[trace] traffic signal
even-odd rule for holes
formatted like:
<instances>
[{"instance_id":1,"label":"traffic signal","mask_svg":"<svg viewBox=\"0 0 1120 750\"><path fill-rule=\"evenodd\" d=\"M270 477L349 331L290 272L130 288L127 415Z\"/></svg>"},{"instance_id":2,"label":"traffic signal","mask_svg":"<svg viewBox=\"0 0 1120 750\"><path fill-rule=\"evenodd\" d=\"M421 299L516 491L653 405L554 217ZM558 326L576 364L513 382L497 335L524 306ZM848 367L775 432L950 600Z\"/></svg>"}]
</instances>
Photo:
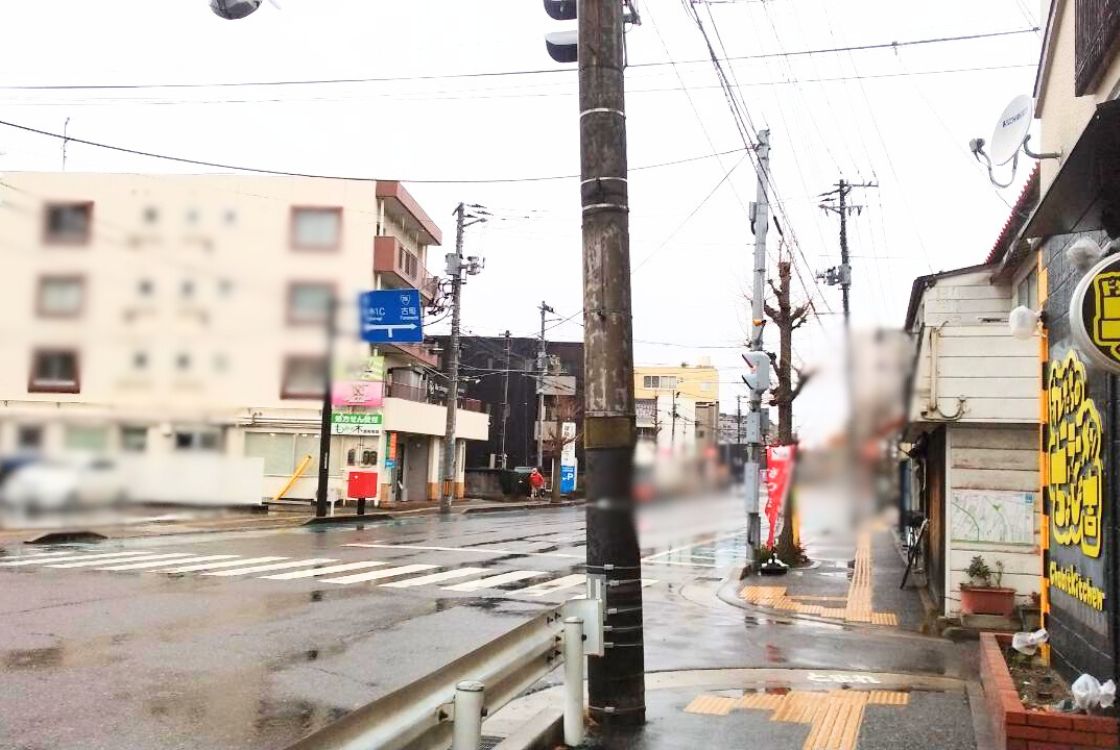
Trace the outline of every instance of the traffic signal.
<instances>
[{"instance_id":1,"label":"traffic signal","mask_svg":"<svg viewBox=\"0 0 1120 750\"><path fill-rule=\"evenodd\" d=\"M770 368L771 364L769 356L765 351L750 351L741 355L751 372L742 376L743 381L753 392L763 393L771 388Z\"/></svg>"},{"instance_id":2,"label":"traffic signal","mask_svg":"<svg viewBox=\"0 0 1120 750\"><path fill-rule=\"evenodd\" d=\"M577 61L578 39L578 32L575 28L555 32L551 32L545 35L546 48L550 57L558 63L572 63ZM543 0L546 13L554 20L561 21L574 21L577 17L577 0Z\"/></svg>"}]
</instances>

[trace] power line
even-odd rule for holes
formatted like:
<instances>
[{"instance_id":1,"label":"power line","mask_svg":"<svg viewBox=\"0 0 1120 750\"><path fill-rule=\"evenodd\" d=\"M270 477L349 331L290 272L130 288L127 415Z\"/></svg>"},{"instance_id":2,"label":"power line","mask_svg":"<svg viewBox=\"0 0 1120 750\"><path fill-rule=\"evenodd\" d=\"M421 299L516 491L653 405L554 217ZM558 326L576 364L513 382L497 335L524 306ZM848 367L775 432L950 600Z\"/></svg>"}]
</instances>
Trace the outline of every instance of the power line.
<instances>
[{"instance_id":1,"label":"power line","mask_svg":"<svg viewBox=\"0 0 1120 750\"><path fill-rule=\"evenodd\" d=\"M575 68L530 69L505 71L479 71L463 73L398 76L264 81L100 84L29 84L0 86L0 90L15 91L114 90L226 88L357 84L431 80L454 80L528 75L559 74L575 75ZM1041 30L1037 25L1032 27L961 35L873 43L849 46L731 56L725 56L721 61L732 61L888 49L895 50L906 47L955 42L969 41L1037 33ZM673 65L711 64L711 59L672 61L656 61L627 64L629 68L649 68Z\"/></svg>"},{"instance_id":2,"label":"power line","mask_svg":"<svg viewBox=\"0 0 1120 750\"><path fill-rule=\"evenodd\" d=\"M362 182L374 182L381 178L293 172L282 170L244 166L145 151L65 135L7 121L0 120L0 125L60 140L134 155L199 166L245 172L283 176ZM470 184L519 183L579 178L578 174L564 175L535 176L506 178L452 179L409 179L393 178L393 180L415 184ZM707 154L632 168L629 171L640 171L678 165L741 152L745 148L737 148L715 154Z\"/></svg>"}]
</instances>

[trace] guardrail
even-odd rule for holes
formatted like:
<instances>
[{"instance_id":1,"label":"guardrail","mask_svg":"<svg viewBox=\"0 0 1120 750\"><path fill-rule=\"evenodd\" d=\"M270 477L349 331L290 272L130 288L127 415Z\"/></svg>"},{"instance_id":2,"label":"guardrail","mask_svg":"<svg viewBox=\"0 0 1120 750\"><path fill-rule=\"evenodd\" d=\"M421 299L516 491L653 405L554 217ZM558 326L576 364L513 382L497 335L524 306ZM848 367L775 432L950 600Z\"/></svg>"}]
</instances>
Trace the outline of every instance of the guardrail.
<instances>
[{"instance_id":1,"label":"guardrail","mask_svg":"<svg viewBox=\"0 0 1120 750\"><path fill-rule=\"evenodd\" d=\"M601 599L574 599L521 625L485 645L406 686L356 710L290 746L289 750L405 750L477 750L481 744L482 722L561 664L565 666L564 742L570 745L579 745L584 735L583 687L585 656L603 654L603 604Z\"/></svg>"}]
</instances>

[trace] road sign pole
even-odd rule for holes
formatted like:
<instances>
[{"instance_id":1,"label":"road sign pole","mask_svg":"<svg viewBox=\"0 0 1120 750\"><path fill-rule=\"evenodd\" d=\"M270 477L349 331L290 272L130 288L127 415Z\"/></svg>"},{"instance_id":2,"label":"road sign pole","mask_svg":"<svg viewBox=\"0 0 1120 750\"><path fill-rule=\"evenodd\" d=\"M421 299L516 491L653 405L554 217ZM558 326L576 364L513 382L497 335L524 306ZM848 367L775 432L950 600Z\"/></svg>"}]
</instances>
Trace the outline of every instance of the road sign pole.
<instances>
[{"instance_id":1,"label":"road sign pole","mask_svg":"<svg viewBox=\"0 0 1120 750\"><path fill-rule=\"evenodd\" d=\"M332 293L327 303L326 322L326 353L324 365L324 390L321 409L319 460L315 516L321 518L327 516L327 489L329 474L332 410L333 374L332 370L337 306L337 301Z\"/></svg>"}]
</instances>

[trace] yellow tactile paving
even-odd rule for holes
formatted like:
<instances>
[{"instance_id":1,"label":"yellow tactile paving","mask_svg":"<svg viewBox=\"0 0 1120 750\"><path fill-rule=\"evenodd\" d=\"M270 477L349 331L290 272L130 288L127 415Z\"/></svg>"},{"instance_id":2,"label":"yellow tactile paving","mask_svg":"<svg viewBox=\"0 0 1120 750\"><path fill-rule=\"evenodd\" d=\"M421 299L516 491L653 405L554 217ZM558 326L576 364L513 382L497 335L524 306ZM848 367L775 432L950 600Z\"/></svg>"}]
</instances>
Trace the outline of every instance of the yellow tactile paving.
<instances>
[{"instance_id":1,"label":"yellow tactile paving","mask_svg":"<svg viewBox=\"0 0 1120 750\"><path fill-rule=\"evenodd\" d=\"M713 715L728 715L738 704L738 699L711 695L701 695L694 699L684 710L689 713Z\"/></svg>"},{"instance_id":2,"label":"yellow tactile paving","mask_svg":"<svg viewBox=\"0 0 1120 750\"><path fill-rule=\"evenodd\" d=\"M872 605L872 571L871 534L869 530L863 530L857 537L856 555L847 597L788 594L786 587L750 585L741 590L740 597L752 604L787 611L856 623L865 623L897 627L899 618L895 612L874 612ZM834 603L843 606L827 606L808 602Z\"/></svg>"},{"instance_id":3,"label":"yellow tactile paving","mask_svg":"<svg viewBox=\"0 0 1120 750\"><path fill-rule=\"evenodd\" d=\"M855 750L866 705L908 706L909 693L885 690L860 691L856 690L834 690L827 693L815 693L795 690L784 694L748 693L737 699L713 695L702 695L692 700L684 710L690 713L726 716L733 709L771 711L770 721L811 724L810 731L801 750Z\"/></svg>"}]
</instances>

